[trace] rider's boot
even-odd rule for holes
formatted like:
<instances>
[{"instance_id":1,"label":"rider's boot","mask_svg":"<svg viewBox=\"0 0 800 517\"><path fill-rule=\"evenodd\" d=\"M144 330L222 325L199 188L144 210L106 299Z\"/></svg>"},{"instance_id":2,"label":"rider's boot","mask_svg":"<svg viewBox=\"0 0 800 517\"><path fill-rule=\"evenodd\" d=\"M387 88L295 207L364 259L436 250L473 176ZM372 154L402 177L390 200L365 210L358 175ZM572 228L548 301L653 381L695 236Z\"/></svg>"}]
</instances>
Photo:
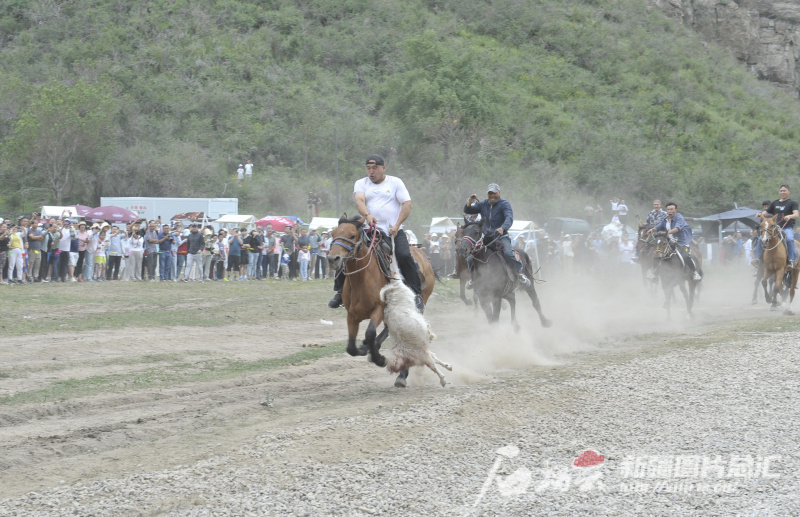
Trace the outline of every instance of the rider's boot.
<instances>
[{"instance_id":1,"label":"rider's boot","mask_svg":"<svg viewBox=\"0 0 800 517\"><path fill-rule=\"evenodd\" d=\"M334 296L328 304L329 308L335 309L341 307L342 303L342 295L340 292L336 292Z\"/></svg>"},{"instance_id":2,"label":"rider's boot","mask_svg":"<svg viewBox=\"0 0 800 517\"><path fill-rule=\"evenodd\" d=\"M647 278L648 279L652 281L657 280L657 277L652 269L649 269L646 276Z\"/></svg>"},{"instance_id":3,"label":"rider's boot","mask_svg":"<svg viewBox=\"0 0 800 517\"><path fill-rule=\"evenodd\" d=\"M702 276L700 275L698 271L695 270L693 273L693 280L696 281L700 281L702 280Z\"/></svg>"},{"instance_id":4,"label":"rider's boot","mask_svg":"<svg viewBox=\"0 0 800 517\"><path fill-rule=\"evenodd\" d=\"M468 290L474 289L473 288L472 279L468 279L465 285L465 289Z\"/></svg>"},{"instance_id":5,"label":"rider's boot","mask_svg":"<svg viewBox=\"0 0 800 517\"><path fill-rule=\"evenodd\" d=\"M526 288L531 286L531 282L523 272L520 272L518 276L519 278L519 283L522 287Z\"/></svg>"},{"instance_id":6,"label":"rider's boot","mask_svg":"<svg viewBox=\"0 0 800 517\"><path fill-rule=\"evenodd\" d=\"M756 258L751 261L750 265L756 268L758 268L761 264L761 260L758 258Z\"/></svg>"},{"instance_id":7,"label":"rider's boot","mask_svg":"<svg viewBox=\"0 0 800 517\"><path fill-rule=\"evenodd\" d=\"M458 273L455 271L454 271L446 276L449 278L455 279L458 278Z\"/></svg>"}]
</instances>

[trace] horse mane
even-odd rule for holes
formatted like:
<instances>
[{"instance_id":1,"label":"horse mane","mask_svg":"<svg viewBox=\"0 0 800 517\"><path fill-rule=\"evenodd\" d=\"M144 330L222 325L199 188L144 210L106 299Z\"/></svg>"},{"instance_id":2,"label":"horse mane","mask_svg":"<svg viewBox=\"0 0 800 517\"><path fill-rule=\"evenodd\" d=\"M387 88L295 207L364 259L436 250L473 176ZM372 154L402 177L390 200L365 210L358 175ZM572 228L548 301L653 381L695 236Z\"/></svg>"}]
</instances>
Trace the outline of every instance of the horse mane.
<instances>
[{"instance_id":1,"label":"horse mane","mask_svg":"<svg viewBox=\"0 0 800 517\"><path fill-rule=\"evenodd\" d=\"M363 218L359 215L349 218L346 213L343 213L341 217L339 218L338 223L340 225L346 223L353 224L359 229L363 228L364 223Z\"/></svg>"}]
</instances>

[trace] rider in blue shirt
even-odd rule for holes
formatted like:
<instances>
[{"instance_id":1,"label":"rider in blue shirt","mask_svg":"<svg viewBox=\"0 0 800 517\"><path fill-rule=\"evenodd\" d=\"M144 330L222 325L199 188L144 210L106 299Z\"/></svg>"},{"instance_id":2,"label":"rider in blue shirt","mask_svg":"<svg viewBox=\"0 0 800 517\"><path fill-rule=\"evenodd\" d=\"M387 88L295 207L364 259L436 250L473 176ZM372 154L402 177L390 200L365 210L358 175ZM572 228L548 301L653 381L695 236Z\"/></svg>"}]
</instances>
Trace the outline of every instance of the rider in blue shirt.
<instances>
[{"instance_id":1,"label":"rider in blue shirt","mask_svg":"<svg viewBox=\"0 0 800 517\"><path fill-rule=\"evenodd\" d=\"M693 237L692 231L690 226L685 220L682 215L677 212L677 205L672 202L666 204L667 217L661 220L655 227L648 231L648 234L658 231L666 231L671 244L681 255L684 259L685 263L693 273L693 279L696 281L702 280L700 273L696 270L694 262L691 257L690 247Z\"/></svg>"},{"instance_id":2,"label":"rider in blue shirt","mask_svg":"<svg viewBox=\"0 0 800 517\"><path fill-rule=\"evenodd\" d=\"M499 184L492 183L487 186L487 199L479 201L475 193L468 199L463 211L468 214L480 214L484 223L483 230L485 239L487 243L491 240L501 243L506 260L518 271L520 283L523 287L528 287L532 284L523 272L523 264L516 259L508 231L513 223L513 213L510 203L506 200L501 198Z\"/></svg>"}]
</instances>

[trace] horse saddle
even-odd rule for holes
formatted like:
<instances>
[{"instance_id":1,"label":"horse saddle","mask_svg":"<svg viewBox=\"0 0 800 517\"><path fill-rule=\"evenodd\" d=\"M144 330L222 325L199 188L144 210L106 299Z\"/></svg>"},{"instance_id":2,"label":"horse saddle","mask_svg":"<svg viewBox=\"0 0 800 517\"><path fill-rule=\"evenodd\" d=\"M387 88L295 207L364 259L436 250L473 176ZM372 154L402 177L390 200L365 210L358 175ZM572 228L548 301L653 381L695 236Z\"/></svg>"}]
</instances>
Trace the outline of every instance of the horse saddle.
<instances>
[{"instance_id":1,"label":"horse saddle","mask_svg":"<svg viewBox=\"0 0 800 517\"><path fill-rule=\"evenodd\" d=\"M496 241L489 246L493 249L497 251L506 272L508 281L513 282L517 281L518 277L518 274L513 264L509 263L504 253L505 247L498 241ZM519 250L516 249L512 249L513 254L518 262L523 263L520 256Z\"/></svg>"},{"instance_id":2,"label":"horse saddle","mask_svg":"<svg viewBox=\"0 0 800 517\"><path fill-rule=\"evenodd\" d=\"M375 247L379 265L384 275L388 278L392 278L393 274L391 265L393 256L392 240L381 232L377 232ZM426 287L426 282L421 265L414 259L415 264L420 283L421 291L424 291ZM368 241L370 240L369 233L366 233Z\"/></svg>"}]
</instances>

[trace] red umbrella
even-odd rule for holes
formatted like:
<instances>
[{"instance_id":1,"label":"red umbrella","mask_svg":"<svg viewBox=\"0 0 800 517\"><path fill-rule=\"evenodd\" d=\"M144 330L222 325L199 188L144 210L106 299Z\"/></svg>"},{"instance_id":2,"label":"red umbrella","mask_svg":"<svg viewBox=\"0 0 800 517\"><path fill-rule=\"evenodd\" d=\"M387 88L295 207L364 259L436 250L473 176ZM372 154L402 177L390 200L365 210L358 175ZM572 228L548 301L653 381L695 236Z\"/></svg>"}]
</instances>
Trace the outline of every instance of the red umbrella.
<instances>
[{"instance_id":1,"label":"red umbrella","mask_svg":"<svg viewBox=\"0 0 800 517\"><path fill-rule=\"evenodd\" d=\"M103 220L112 223L124 223L133 222L139 219L138 214L127 209L115 206L103 206L93 209L85 216L88 221L98 221Z\"/></svg>"},{"instance_id":2,"label":"red umbrella","mask_svg":"<svg viewBox=\"0 0 800 517\"><path fill-rule=\"evenodd\" d=\"M92 209L91 207L83 205L73 205L77 214L82 217L85 217Z\"/></svg>"},{"instance_id":3,"label":"red umbrella","mask_svg":"<svg viewBox=\"0 0 800 517\"><path fill-rule=\"evenodd\" d=\"M256 226L265 226L269 223L271 223L274 230L280 232L285 231L286 226L296 226L296 223L292 220L288 218L280 216L267 216L255 222Z\"/></svg>"}]
</instances>

